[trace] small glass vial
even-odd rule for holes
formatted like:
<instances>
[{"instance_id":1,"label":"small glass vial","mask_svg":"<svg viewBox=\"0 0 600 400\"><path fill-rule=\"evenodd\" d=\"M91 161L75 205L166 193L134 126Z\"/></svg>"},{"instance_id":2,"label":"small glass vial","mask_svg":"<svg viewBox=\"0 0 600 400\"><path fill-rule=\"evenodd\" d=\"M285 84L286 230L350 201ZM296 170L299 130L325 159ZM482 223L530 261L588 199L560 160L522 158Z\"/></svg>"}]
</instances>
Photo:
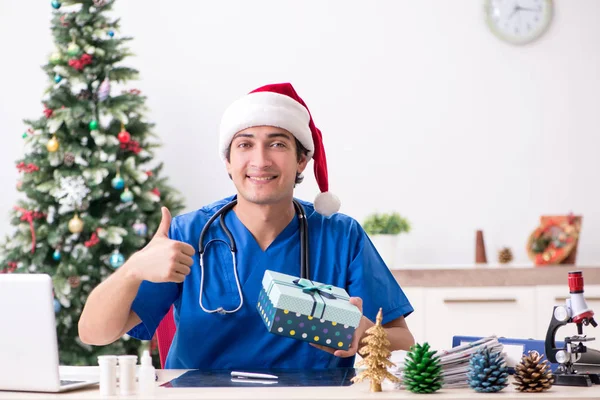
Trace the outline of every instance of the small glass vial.
<instances>
[{"instance_id":1,"label":"small glass vial","mask_svg":"<svg viewBox=\"0 0 600 400\"><path fill-rule=\"evenodd\" d=\"M102 396L112 396L116 395L117 381L117 356L111 355L105 355L103 356L98 356L98 363L100 368L99 391Z\"/></svg>"},{"instance_id":2,"label":"small glass vial","mask_svg":"<svg viewBox=\"0 0 600 400\"><path fill-rule=\"evenodd\" d=\"M120 395L132 395L136 393L136 372L137 356L131 355L126 355L122 356L118 356L119 370L119 377Z\"/></svg>"}]
</instances>

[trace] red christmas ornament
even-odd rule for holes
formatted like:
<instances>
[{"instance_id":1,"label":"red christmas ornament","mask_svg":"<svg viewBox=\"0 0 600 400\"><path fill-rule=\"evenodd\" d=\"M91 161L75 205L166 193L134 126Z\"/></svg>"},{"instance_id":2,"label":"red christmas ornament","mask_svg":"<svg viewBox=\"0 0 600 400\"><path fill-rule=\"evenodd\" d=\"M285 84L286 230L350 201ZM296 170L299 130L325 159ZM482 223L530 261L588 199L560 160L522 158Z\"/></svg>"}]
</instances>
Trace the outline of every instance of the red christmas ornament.
<instances>
[{"instance_id":1,"label":"red christmas ornament","mask_svg":"<svg viewBox=\"0 0 600 400\"><path fill-rule=\"evenodd\" d=\"M50 118L52 116L53 112L53 110L48 108L45 104L43 112L46 117L46 118Z\"/></svg>"},{"instance_id":2,"label":"red christmas ornament","mask_svg":"<svg viewBox=\"0 0 600 400\"><path fill-rule=\"evenodd\" d=\"M138 154L141 152L141 148L138 141L134 140L131 140L127 143L122 143L120 144L120 148L124 150L133 152L134 154Z\"/></svg>"},{"instance_id":3,"label":"red christmas ornament","mask_svg":"<svg viewBox=\"0 0 600 400\"><path fill-rule=\"evenodd\" d=\"M130 94L137 95L141 94L141 91L138 89L132 89L128 90L122 90L122 94Z\"/></svg>"},{"instance_id":4,"label":"red christmas ornament","mask_svg":"<svg viewBox=\"0 0 600 400\"><path fill-rule=\"evenodd\" d=\"M36 211L25 209L21 207L15 206L13 207L16 211L21 212L20 220L29 223L32 241L32 245L31 254L35 253L36 241L35 229L34 226L33 221L37 219L41 219L47 217L44 213Z\"/></svg>"},{"instance_id":5,"label":"red christmas ornament","mask_svg":"<svg viewBox=\"0 0 600 400\"><path fill-rule=\"evenodd\" d=\"M90 239L84 242L84 245L89 248L99 243L99 239L96 233L94 233L96 232L92 233Z\"/></svg>"},{"instance_id":6,"label":"red christmas ornament","mask_svg":"<svg viewBox=\"0 0 600 400\"><path fill-rule=\"evenodd\" d=\"M24 162L20 162L16 166L19 172L31 173L39 170L39 167L36 165L32 163L26 164Z\"/></svg>"},{"instance_id":7,"label":"red christmas ornament","mask_svg":"<svg viewBox=\"0 0 600 400\"><path fill-rule=\"evenodd\" d=\"M158 188L155 188L151 190L151 192L158 196L159 197L160 197L160 193L161 194Z\"/></svg>"},{"instance_id":8,"label":"red christmas ornament","mask_svg":"<svg viewBox=\"0 0 600 400\"><path fill-rule=\"evenodd\" d=\"M122 130L118 135L118 139L121 144L126 144L130 142L131 138L131 137L130 133L124 130Z\"/></svg>"},{"instance_id":9,"label":"red christmas ornament","mask_svg":"<svg viewBox=\"0 0 600 400\"><path fill-rule=\"evenodd\" d=\"M88 65L92 63L92 56L89 54L85 53L80 57L80 62L84 65L82 66Z\"/></svg>"},{"instance_id":10,"label":"red christmas ornament","mask_svg":"<svg viewBox=\"0 0 600 400\"><path fill-rule=\"evenodd\" d=\"M13 261L7 263L8 267L6 267L2 269L0 269L0 274L7 273L11 273L15 271L17 267L17 263Z\"/></svg>"},{"instance_id":11,"label":"red christmas ornament","mask_svg":"<svg viewBox=\"0 0 600 400\"><path fill-rule=\"evenodd\" d=\"M138 141L132 140L130 143L130 152L131 150L134 154L138 154L141 152L141 148Z\"/></svg>"},{"instance_id":12,"label":"red christmas ornament","mask_svg":"<svg viewBox=\"0 0 600 400\"><path fill-rule=\"evenodd\" d=\"M86 65L88 65L92 63L92 56L86 53L85 53L78 59L73 59L69 60L68 65L79 71L82 71Z\"/></svg>"},{"instance_id":13,"label":"red christmas ornament","mask_svg":"<svg viewBox=\"0 0 600 400\"><path fill-rule=\"evenodd\" d=\"M77 59L72 59L68 61L69 66L70 66L79 71L82 71L83 69L83 64Z\"/></svg>"},{"instance_id":14,"label":"red christmas ornament","mask_svg":"<svg viewBox=\"0 0 600 400\"><path fill-rule=\"evenodd\" d=\"M153 172L149 170L147 172L146 170L146 175L149 177L153 176Z\"/></svg>"}]
</instances>

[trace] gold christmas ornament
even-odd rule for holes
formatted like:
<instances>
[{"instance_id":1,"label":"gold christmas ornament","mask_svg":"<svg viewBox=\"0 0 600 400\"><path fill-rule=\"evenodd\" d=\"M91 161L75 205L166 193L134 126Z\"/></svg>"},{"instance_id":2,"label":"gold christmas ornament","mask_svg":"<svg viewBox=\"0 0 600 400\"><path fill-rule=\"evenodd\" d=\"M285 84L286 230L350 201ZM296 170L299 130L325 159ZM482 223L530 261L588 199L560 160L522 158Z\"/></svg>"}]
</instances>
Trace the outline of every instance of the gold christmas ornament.
<instances>
[{"instance_id":1,"label":"gold christmas ornament","mask_svg":"<svg viewBox=\"0 0 600 400\"><path fill-rule=\"evenodd\" d=\"M527 355L523 355L520 363L515 366L514 383L515 389L522 392L540 392L550 389L554 381L554 377L551 371L550 366L547 360L542 360L543 355L541 355L536 351L529 351Z\"/></svg>"},{"instance_id":2,"label":"gold christmas ornament","mask_svg":"<svg viewBox=\"0 0 600 400\"><path fill-rule=\"evenodd\" d=\"M59 143L58 139L54 136L47 142L47 150L50 152L55 152L57 151L59 147Z\"/></svg>"},{"instance_id":3,"label":"gold christmas ornament","mask_svg":"<svg viewBox=\"0 0 600 400\"><path fill-rule=\"evenodd\" d=\"M82 232L84 226L84 222L80 219L78 215L77 214L69 221L68 225L69 231L72 233L78 233Z\"/></svg>"},{"instance_id":4,"label":"gold christmas ornament","mask_svg":"<svg viewBox=\"0 0 600 400\"><path fill-rule=\"evenodd\" d=\"M391 351L389 349L390 343L387 337L387 333L382 326L382 309L380 308L376 318L376 324L367 330L367 336L360 341L364 345L359 350L359 354L363 356L363 360L356 365L368 367L358 375L352 378L352 383L360 382L365 379L370 379L370 390L373 392L382 392L381 384L385 378L393 382L399 382L399 379L388 371L389 367L396 366L389 359L391 355Z\"/></svg>"}]
</instances>

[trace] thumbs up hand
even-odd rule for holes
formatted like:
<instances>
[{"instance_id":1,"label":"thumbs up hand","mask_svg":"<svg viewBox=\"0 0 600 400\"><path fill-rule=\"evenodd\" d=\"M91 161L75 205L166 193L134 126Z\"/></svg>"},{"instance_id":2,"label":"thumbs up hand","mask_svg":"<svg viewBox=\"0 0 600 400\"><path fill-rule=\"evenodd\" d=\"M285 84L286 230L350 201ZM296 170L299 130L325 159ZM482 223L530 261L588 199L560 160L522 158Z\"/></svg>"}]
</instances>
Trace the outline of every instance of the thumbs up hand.
<instances>
[{"instance_id":1,"label":"thumbs up hand","mask_svg":"<svg viewBox=\"0 0 600 400\"><path fill-rule=\"evenodd\" d=\"M133 255L123 267L129 268L139 280L145 280L158 283L161 282L174 282L181 283L190 272L190 268L193 264L193 257L195 253L195 249L190 244L170 239L168 235L171 222L171 215L169 211L166 207L162 207L162 217L161 222L153 238L144 248Z\"/></svg>"}]
</instances>

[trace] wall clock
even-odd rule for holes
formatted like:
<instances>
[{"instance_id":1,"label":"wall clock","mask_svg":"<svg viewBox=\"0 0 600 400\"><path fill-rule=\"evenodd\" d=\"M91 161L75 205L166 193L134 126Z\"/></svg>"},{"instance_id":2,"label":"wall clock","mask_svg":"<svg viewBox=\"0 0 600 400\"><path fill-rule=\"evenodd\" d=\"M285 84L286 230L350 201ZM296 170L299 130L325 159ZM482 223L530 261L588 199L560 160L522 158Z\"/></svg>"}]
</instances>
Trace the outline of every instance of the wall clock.
<instances>
[{"instance_id":1,"label":"wall clock","mask_svg":"<svg viewBox=\"0 0 600 400\"><path fill-rule=\"evenodd\" d=\"M484 4L485 16L488 26L495 35L501 39L513 44L524 44L529 43L541 36L547 29L552 19L553 11L553 0L484 0Z\"/></svg>"}]
</instances>

